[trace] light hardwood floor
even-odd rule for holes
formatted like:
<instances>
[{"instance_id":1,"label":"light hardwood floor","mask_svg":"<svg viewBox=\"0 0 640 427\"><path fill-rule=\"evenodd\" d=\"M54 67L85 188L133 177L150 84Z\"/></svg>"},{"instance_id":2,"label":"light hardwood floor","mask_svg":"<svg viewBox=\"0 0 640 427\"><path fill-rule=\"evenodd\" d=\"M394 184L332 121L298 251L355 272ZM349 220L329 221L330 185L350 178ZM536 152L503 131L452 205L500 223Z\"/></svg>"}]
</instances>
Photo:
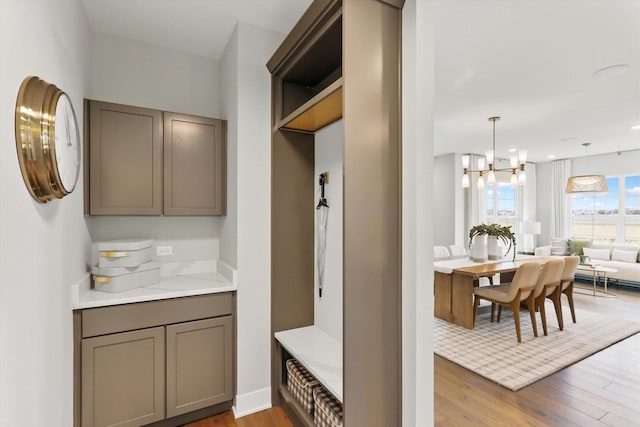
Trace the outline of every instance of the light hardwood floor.
<instances>
[{"instance_id":1,"label":"light hardwood floor","mask_svg":"<svg viewBox=\"0 0 640 427\"><path fill-rule=\"evenodd\" d=\"M640 335L635 335L563 370L516 392L512 392L438 356L434 358L435 426L640 426ZM640 292L617 289L614 285L611 289L619 298L594 297L585 290L574 291L576 308L640 321Z\"/></svg>"},{"instance_id":2,"label":"light hardwood floor","mask_svg":"<svg viewBox=\"0 0 640 427\"><path fill-rule=\"evenodd\" d=\"M219 415L185 425L184 427L293 427L293 425L282 409L277 406L268 410L261 411L257 413L234 420L233 412L229 411Z\"/></svg>"},{"instance_id":3,"label":"light hardwood floor","mask_svg":"<svg viewBox=\"0 0 640 427\"><path fill-rule=\"evenodd\" d=\"M640 333L623 341L517 392L512 392L436 355L434 361L435 417L434 422L436 426L574 426L578 427L599 426L640 426ZM576 308L640 321L640 292L611 288L618 298L593 297L589 292L588 284L581 284L587 288L575 292ZM230 412L188 425L188 427L291 427L291 423L280 408L272 409L235 420Z\"/></svg>"}]
</instances>

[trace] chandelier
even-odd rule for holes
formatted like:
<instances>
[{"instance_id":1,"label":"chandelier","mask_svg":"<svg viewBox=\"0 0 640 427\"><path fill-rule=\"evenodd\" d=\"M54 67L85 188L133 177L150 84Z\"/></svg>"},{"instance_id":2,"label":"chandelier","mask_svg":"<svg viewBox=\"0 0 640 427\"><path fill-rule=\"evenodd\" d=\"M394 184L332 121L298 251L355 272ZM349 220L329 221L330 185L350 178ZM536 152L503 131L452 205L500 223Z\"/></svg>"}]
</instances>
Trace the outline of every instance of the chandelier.
<instances>
[{"instance_id":1,"label":"chandelier","mask_svg":"<svg viewBox=\"0 0 640 427\"><path fill-rule=\"evenodd\" d=\"M526 175L525 168L527 151L521 150L517 154L511 155L509 168L496 168L495 147L495 122L501 119L497 116L487 119L493 123L493 139L492 150L486 151L484 158L478 158L477 165L477 169L470 169L470 155L462 155L463 176L462 179L462 188L469 188L470 184L469 173L478 173L477 186L479 190L484 189L485 185L485 174L487 184L496 184L496 172L505 171L511 171L511 175L510 184L515 187L518 185L526 185Z\"/></svg>"}]
</instances>

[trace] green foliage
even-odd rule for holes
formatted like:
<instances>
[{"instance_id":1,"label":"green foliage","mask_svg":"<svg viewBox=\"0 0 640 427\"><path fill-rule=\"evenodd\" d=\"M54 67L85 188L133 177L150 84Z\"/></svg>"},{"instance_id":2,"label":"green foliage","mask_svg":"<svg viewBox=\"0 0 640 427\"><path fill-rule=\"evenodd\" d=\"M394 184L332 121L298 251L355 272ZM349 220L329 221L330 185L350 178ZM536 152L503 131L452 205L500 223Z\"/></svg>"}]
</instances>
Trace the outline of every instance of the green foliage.
<instances>
[{"instance_id":1,"label":"green foliage","mask_svg":"<svg viewBox=\"0 0 640 427\"><path fill-rule=\"evenodd\" d=\"M508 247L507 254L513 247L513 258L515 261L515 250L516 244L515 235L511 229L511 226L503 226L495 223L493 224L482 224L472 227L469 232L469 249L471 246L472 241L475 236L480 236L484 235L497 237L505 243Z\"/></svg>"}]
</instances>

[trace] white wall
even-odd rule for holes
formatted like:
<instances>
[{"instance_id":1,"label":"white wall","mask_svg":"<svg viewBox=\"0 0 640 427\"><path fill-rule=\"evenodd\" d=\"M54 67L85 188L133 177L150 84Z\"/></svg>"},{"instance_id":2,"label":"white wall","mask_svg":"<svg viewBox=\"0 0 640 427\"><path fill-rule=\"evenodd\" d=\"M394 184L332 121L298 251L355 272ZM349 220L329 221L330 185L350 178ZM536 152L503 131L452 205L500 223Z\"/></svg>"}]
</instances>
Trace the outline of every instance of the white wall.
<instances>
[{"instance_id":1,"label":"white wall","mask_svg":"<svg viewBox=\"0 0 640 427\"><path fill-rule=\"evenodd\" d=\"M238 143L238 98L238 28L237 25L226 47L221 60L221 115L228 120L227 163L227 215L221 220L220 247L220 258L232 267L237 268L237 199Z\"/></svg>"},{"instance_id":2,"label":"white wall","mask_svg":"<svg viewBox=\"0 0 640 427\"><path fill-rule=\"evenodd\" d=\"M433 320L433 199L433 106L434 92L433 83L434 63L433 59L434 41L433 1L407 0L403 10L403 45L402 60L403 98L402 209L402 412L403 427L429 426L434 424L433 412L433 346L432 342Z\"/></svg>"},{"instance_id":3,"label":"white wall","mask_svg":"<svg viewBox=\"0 0 640 427\"><path fill-rule=\"evenodd\" d=\"M326 251L324 281L322 298L319 298L317 270L314 263L315 276L314 309L314 324L338 341L342 343L343 321L343 181L344 159L344 122L340 120L315 133L315 174L316 178L322 173L329 172L329 183L325 185L325 197L329 206L326 241ZM314 203L318 201L321 194L319 185L316 180ZM316 215L315 222L315 246L317 255L318 224Z\"/></svg>"},{"instance_id":4,"label":"white wall","mask_svg":"<svg viewBox=\"0 0 640 427\"><path fill-rule=\"evenodd\" d=\"M190 261L206 259L220 259L219 244L219 237L221 233L221 218L201 217L121 216L87 216L85 220L89 229L92 242L98 242L107 240L133 238L154 239L154 246L172 246L173 254L169 256L156 257L154 251L152 259L163 262L173 262Z\"/></svg>"},{"instance_id":5,"label":"white wall","mask_svg":"<svg viewBox=\"0 0 640 427\"><path fill-rule=\"evenodd\" d=\"M220 62L209 59L135 41L103 34L92 34L91 39L91 80L89 98L105 101L210 117L221 118L220 105ZM86 218L93 242L98 241L125 238L155 238L155 245L168 245L173 247L173 255L159 258L162 262L173 261L186 261L218 258L222 217L177 217L94 216Z\"/></svg>"},{"instance_id":6,"label":"white wall","mask_svg":"<svg viewBox=\"0 0 640 427\"><path fill-rule=\"evenodd\" d=\"M600 174L607 176L612 175L625 175L640 174L640 150L633 150L624 152L593 156L575 158L571 160L571 169L572 175L577 175Z\"/></svg>"},{"instance_id":7,"label":"white wall","mask_svg":"<svg viewBox=\"0 0 640 427\"><path fill-rule=\"evenodd\" d=\"M23 79L30 75L36 75L68 92L75 109L79 124L82 128L82 99L88 94L90 36L87 18L79 1L35 1L0 1L0 141L0 278L0 426L37 426L68 427L73 425L72 415L73 365L71 286L86 277L86 261L89 255L90 240L83 218L83 185L81 180L72 194L62 199L42 205L32 199L23 182L16 155L13 120L17 91Z\"/></svg>"},{"instance_id":8,"label":"white wall","mask_svg":"<svg viewBox=\"0 0 640 427\"><path fill-rule=\"evenodd\" d=\"M91 34L91 79L90 98L99 100L152 108L175 112L219 118L220 112L220 62L210 59L147 44L106 34Z\"/></svg>"},{"instance_id":9,"label":"white wall","mask_svg":"<svg viewBox=\"0 0 640 427\"><path fill-rule=\"evenodd\" d=\"M237 237L236 251L238 275L237 310L237 391L234 409L236 416L242 416L271 406L270 345L270 289L271 171L271 79L265 65L285 35L265 30L240 21L222 60L236 63L223 65L224 84L228 83L237 90L224 91L223 108L229 113L229 142L236 154L236 179L235 183L237 222L234 226ZM233 244L223 244L222 256L232 258ZM223 225L223 235L233 235L234 224L228 222Z\"/></svg>"}]
</instances>

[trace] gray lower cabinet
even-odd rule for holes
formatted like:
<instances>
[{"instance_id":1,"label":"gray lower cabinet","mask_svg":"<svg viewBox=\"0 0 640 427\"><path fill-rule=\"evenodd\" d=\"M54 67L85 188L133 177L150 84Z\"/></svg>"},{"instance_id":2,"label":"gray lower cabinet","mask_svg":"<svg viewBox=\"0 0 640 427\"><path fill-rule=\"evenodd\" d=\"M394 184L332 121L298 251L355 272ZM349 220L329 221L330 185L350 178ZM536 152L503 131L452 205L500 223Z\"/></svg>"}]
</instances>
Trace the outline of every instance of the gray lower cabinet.
<instances>
[{"instance_id":1,"label":"gray lower cabinet","mask_svg":"<svg viewBox=\"0 0 640 427\"><path fill-rule=\"evenodd\" d=\"M233 376L234 368L234 321L235 293L223 293L87 309L74 312L74 334L77 351L75 355L75 427L135 427L162 421L163 425L182 425L185 417L192 417L194 411L219 412L218 407L230 408L234 390Z\"/></svg>"},{"instance_id":2,"label":"gray lower cabinet","mask_svg":"<svg viewBox=\"0 0 640 427\"><path fill-rule=\"evenodd\" d=\"M165 327L158 327L141 330L108 335L85 339L82 343L82 399L83 405L82 426L109 426L134 427L165 419L165 384L164 377L165 355Z\"/></svg>"},{"instance_id":3,"label":"gray lower cabinet","mask_svg":"<svg viewBox=\"0 0 640 427\"><path fill-rule=\"evenodd\" d=\"M203 408L232 399L232 354L231 349L233 345L231 315L219 318L209 319L167 326L166 330L167 346L167 370L166 374L167 394L167 417L172 417Z\"/></svg>"}]
</instances>

